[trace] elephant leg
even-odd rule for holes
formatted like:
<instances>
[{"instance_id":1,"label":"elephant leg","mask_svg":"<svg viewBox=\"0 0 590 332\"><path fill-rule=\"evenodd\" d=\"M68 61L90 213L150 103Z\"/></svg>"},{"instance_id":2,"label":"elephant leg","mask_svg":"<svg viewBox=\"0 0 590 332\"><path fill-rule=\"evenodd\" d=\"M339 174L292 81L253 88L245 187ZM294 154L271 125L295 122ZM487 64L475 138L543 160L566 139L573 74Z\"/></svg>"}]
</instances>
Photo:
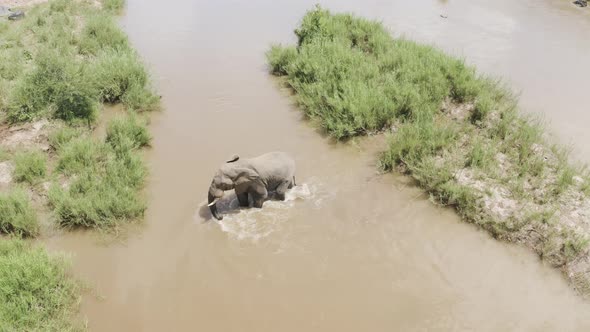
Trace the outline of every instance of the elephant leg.
<instances>
[{"instance_id":1,"label":"elephant leg","mask_svg":"<svg viewBox=\"0 0 590 332\"><path fill-rule=\"evenodd\" d=\"M290 181L288 188L288 189L292 189L295 185L296 187L295 176L293 176L292 181Z\"/></svg>"},{"instance_id":2,"label":"elephant leg","mask_svg":"<svg viewBox=\"0 0 590 332\"><path fill-rule=\"evenodd\" d=\"M256 208L262 208L264 202L267 198L268 197L268 193L266 189L264 187L262 190L258 190L250 193L252 195L253 199L253 206Z\"/></svg>"},{"instance_id":3,"label":"elephant leg","mask_svg":"<svg viewBox=\"0 0 590 332\"><path fill-rule=\"evenodd\" d=\"M285 195L287 190L292 187L292 183L291 180L287 180L280 184L276 189L276 198L279 200L284 201L285 199Z\"/></svg>"},{"instance_id":4,"label":"elephant leg","mask_svg":"<svg viewBox=\"0 0 590 332\"><path fill-rule=\"evenodd\" d=\"M248 192L236 192L236 195L238 199L240 207L248 207L249 205L248 196Z\"/></svg>"}]
</instances>

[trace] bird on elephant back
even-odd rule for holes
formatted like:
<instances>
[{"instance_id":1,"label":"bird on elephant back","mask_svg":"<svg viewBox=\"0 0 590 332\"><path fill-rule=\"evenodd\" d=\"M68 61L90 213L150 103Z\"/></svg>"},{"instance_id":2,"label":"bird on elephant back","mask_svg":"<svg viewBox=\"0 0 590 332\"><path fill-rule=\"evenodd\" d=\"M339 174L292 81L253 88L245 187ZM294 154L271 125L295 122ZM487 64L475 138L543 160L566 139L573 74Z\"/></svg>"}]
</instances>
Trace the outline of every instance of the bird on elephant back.
<instances>
[{"instance_id":1,"label":"bird on elephant back","mask_svg":"<svg viewBox=\"0 0 590 332\"><path fill-rule=\"evenodd\" d=\"M295 185L295 161L291 156L284 152L271 152L252 158L247 158L241 159L237 154L220 166L213 178L208 193L208 205L213 216L219 220L223 219L217 208L217 203L223 196L225 191L234 190L241 207L245 207L249 206L249 198L252 198L254 208L262 208L263 204L269 197L269 192L275 192L275 197L279 200L285 200L285 193Z\"/></svg>"}]
</instances>

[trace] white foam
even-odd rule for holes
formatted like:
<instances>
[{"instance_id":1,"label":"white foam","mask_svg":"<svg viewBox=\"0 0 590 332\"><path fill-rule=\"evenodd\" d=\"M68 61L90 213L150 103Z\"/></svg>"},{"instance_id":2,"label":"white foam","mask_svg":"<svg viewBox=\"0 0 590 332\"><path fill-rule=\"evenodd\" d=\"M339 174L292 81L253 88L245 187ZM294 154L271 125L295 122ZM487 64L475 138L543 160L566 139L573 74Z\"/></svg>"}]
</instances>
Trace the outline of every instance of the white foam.
<instances>
[{"instance_id":1,"label":"white foam","mask_svg":"<svg viewBox=\"0 0 590 332\"><path fill-rule=\"evenodd\" d=\"M295 210L292 208L306 202L313 203L312 208L320 208L328 198L333 196L333 193L325 189L324 187L317 179L313 178L309 182L298 185L288 191L284 201L280 201L270 200L265 202L262 209L252 208L241 208L235 195L230 195L231 199L226 199L218 202L218 208L225 218L219 221L212 219L219 225L221 230L236 239L256 242L268 236L274 232L280 229L282 225L290 219Z\"/></svg>"}]
</instances>

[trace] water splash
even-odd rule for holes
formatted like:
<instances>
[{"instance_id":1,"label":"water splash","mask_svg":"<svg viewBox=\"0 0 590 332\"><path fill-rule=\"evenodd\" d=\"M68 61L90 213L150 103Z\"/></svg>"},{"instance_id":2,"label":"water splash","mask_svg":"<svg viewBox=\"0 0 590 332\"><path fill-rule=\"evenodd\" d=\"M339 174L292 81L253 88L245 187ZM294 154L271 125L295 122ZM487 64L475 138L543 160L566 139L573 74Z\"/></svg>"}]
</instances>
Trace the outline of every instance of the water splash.
<instances>
[{"instance_id":1,"label":"water splash","mask_svg":"<svg viewBox=\"0 0 590 332\"><path fill-rule=\"evenodd\" d=\"M310 203L312 208L320 208L325 201L334 195L320 182L313 177L309 182L301 184L289 190L284 201L280 201L270 200L265 202L262 209L239 207L239 203L235 195L230 196L226 199L218 202L218 209L224 215L224 219L219 221L214 220L220 227L222 231L239 240L248 240L253 242L257 242L280 229L291 218L296 209L291 209L297 205Z\"/></svg>"}]
</instances>

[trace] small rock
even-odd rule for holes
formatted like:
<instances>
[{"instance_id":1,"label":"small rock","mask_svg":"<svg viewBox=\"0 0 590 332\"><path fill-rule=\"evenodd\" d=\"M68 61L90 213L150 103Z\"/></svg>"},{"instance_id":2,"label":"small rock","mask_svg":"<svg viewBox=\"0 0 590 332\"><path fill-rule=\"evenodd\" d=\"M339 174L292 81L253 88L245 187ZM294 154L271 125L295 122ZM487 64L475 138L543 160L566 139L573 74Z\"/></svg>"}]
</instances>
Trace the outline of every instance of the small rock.
<instances>
[{"instance_id":1,"label":"small rock","mask_svg":"<svg viewBox=\"0 0 590 332\"><path fill-rule=\"evenodd\" d=\"M587 7L587 1L585 0L577 0L572 3L576 5L579 7Z\"/></svg>"},{"instance_id":2,"label":"small rock","mask_svg":"<svg viewBox=\"0 0 590 332\"><path fill-rule=\"evenodd\" d=\"M9 21L10 20L18 20L24 18L24 14L25 15L23 11L18 10L13 12L8 16Z\"/></svg>"},{"instance_id":3,"label":"small rock","mask_svg":"<svg viewBox=\"0 0 590 332\"><path fill-rule=\"evenodd\" d=\"M448 18L448 16L444 14L440 14L441 19L442 18L446 18L444 19Z\"/></svg>"}]
</instances>

